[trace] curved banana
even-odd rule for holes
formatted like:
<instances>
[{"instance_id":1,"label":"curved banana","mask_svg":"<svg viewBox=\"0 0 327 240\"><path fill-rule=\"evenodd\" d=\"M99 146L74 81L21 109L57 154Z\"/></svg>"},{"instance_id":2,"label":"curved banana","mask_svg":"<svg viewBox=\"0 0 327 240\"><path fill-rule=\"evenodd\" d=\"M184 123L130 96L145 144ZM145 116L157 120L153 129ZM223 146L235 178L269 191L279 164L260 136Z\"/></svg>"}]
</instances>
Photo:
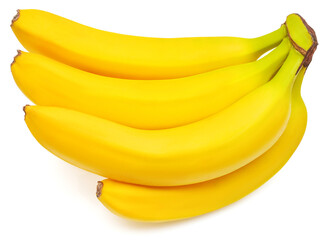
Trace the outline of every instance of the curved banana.
<instances>
[{"instance_id":1,"label":"curved banana","mask_svg":"<svg viewBox=\"0 0 327 240\"><path fill-rule=\"evenodd\" d=\"M253 62L229 67L188 77L165 81L125 80L101 76L76 69L38 54L20 52L11 67L13 76L17 84L24 94L36 104L41 105L61 107L76 110L126 125L132 127L143 129L161 129L175 127L191 123L212 115L233 103L256 88L270 80L282 64L287 56L291 44L287 37L276 49L260 60Z\"/></svg>"},{"instance_id":2,"label":"curved banana","mask_svg":"<svg viewBox=\"0 0 327 240\"><path fill-rule=\"evenodd\" d=\"M55 107L35 106L25 106L25 121L31 132L40 144L59 157L76 166L109 178L126 182L148 185L168 186L189 184L209 180L229 173L243 166L256 158L272 146L280 136L286 127L290 114L291 91L294 77L304 57L292 48L289 54L280 70L270 82L258 88L217 114L194 123L175 128L160 130L143 130L132 128L90 115L67 109Z\"/></svg>"},{"instance_id":3,"label":"curved banana","mask_svg":"<svg viewBox=\"0 0 327 240\"><path fill-rule=\"evenodd\" d=\"M207 213L216 210L232 203L242 198L262 185L281 169L295 151L303 136L306 128L307 116L306 108L300 94L301 85L305 71L303 67L299 73L295 82L292 95L292 105L291 116L284 132L277 142L265 153L247 165L225 176L201 183L191 185L175 187L153 187L129 184L107 179L98 183L97 196L103 205L114 213L127 218L144 221L164 221L175 220L192 217Z\"/></svg>"},{"instance_id":4,"label":"curved banana","mask_svg":"<svg viewBox=\"0 0 327 240\"><path fill-rule=\"evenodd\" d=\"M112 33L91 28L44 11L36 10L20 10L12 22L12 29L20 42L29 51L42 54L77 68L90 72L111 77L135 79L168 79L188 76L213 70L219 68L249 62L255 60L263 53L279 44L286 35L285 25L271 33L258 38L250 39L230 37L204 37L182 38L159 38L141 37Z\"/></svg>"}]
</instances>

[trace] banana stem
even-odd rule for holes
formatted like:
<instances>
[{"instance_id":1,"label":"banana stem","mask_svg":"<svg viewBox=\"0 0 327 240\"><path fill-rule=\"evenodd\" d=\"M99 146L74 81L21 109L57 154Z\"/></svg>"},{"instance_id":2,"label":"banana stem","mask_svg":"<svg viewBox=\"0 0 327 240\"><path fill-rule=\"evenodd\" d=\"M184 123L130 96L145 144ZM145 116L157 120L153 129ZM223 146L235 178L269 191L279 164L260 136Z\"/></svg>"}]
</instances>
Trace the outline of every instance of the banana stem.
<instances>
[{"instance_id":1,"label":"banana stem","mask_svg":"<svg viewBox=\"0 0 327 240\"><path fill-rule=\"evenodd\" d=\"M287 35L286 27L284 23L279 29L263 36L252 39L254 46L255 49L260 49L260 53L262 54L271 49L277 46Z\"/></svg>"},{"instance_id":2,"label":"banana stem","mask_svg":"<svg viewBox=\"0 0 327 240\"><path fill-rule=\"evenodd\" d=\"M281 44L277 47L270 53L265 56L259 60L257 61L261 64L264 65L268 65L271 63L276 61L276 59L280 59L282 55L283 57L284 55L284 59L286 58L291 47L291 44L288 38L284 38Z\"/></svg>"},{"instance_id":3,"label":"banana stem","mask_svg":"<svg viewBox=\"0 0 327 240\"><path fill-rule=\"evenodd\" d=\"M292 86L294 82L296 74L297 74L298 70L301 65L304 58L304 56L292 47L288 56L283 65L278 72L272 81L278 84L283 87L283 88L288 89L288 87Z\"/></svg>"},{"instance_id":4,"label":"banana stem","mask_svg":"<svg viewBox=\"0 0 327 240\"><path fill-rule=\"evenodd\" d=\"M301 66L307 68L311 62L314 53L318 45L317 37L315 32L299 14L292 14L288 16L285 24L286 28L287 34L294 48L304 56L303 62Z\"/></svg>"}]
</instances>

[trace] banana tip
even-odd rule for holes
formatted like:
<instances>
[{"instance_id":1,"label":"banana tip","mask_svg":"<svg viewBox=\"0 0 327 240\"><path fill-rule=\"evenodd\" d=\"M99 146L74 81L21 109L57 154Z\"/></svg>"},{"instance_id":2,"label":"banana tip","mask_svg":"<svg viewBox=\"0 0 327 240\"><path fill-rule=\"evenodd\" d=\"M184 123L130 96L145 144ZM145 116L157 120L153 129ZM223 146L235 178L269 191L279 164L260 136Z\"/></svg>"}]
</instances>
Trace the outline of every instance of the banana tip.
<instances>
[{"instance_id":1,"label":"banana tip","mask_svg":"<svg viewBox=\"0 0 327 240\"><path fill-rule=\"evenodd\" d=\"M29 106L31 106L27 104L27 105L24 106L23 109L25 116L24 114L24 119L26 119L26 108Z\"/></svg>"},{"instance_id":2,"label":"banana tip","mask_svg":"<svg viewBox=\"0 0 327 240\"><path fill-rule=\"evenodd\" d=\"M100 197L102 193L103 185L104 185L103 182L99 181L98 182L97 184L96 195L98 199Z\"/></svg>"},{"instance_id":3,"label":"banana tip","mask_svg":"<svg viewBox=\"0 0 327 240\"><path fill-rule=\"evenodd\" d=\"M16 58L22 54L22 51L21 50L17 50L17 54L14 58L11 64L11 66L16 62Z\"/></svg>"},{"instance_id":4,"label":"banana tip","mask_svg":"<svg viewBox=\"0 0 327 240\"><path fill-rule=\"evenodd\" d=\"M14 23L15 22L19 19L20 15L20 10L18 9L16 14L13 18L11 22L11 25L10 26L12 27Z\"/></svg>"}]
</instances>

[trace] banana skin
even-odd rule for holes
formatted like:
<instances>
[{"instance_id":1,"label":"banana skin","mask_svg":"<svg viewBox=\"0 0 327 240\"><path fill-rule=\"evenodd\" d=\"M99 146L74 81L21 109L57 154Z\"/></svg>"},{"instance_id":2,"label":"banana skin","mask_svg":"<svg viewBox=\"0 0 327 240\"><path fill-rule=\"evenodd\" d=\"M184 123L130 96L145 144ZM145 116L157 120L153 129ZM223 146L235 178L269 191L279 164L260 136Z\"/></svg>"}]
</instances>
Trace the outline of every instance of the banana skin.
<instances>
[{"instance_id":1,"label":"banana skin","mask_svg":"<svg viewBox=\"0 0 327 240\"><path fill-rule=\"evenodd\" d=\"M134 220L155 222L176 220L198 216L221 208L230 204L244 197L262 185L278 172L290 158L300 143L305 131L307 120L307 113L305 105L301 97L301 85L306 68L302 68L297 75L292 94L292 107L290 119L284 132L277 142L265 153L247 165L225 176L201 183L190 185L174 187L153 187L130 184L107 179L98 183L97 192L97 197L104 206L117 215Z\"/></svg>"},{"instance_id":2,"label":"banana skin","mask_svg":"<svg viewBox=\"0 0 327 240\"><path fill-rule=\"evenodd\" d=\"M284 24L274 32L260 37L251 39L231 37L199 37L177 38L156 38L132 36L103 31L82 25L59 16L43 11L30 9L28 10L19 10L17 14L12 21L12 29L18 39L28 51L39 53L74 67L96 74L120 78L135 79L169 79L189 76L228 66L254 61L265 52L277 46L286 35L286 29Z\"/></svg>"},{"instance_id":3,"label":"banana skin","mask_svg":"<svg viewBox=\"0 0 327 240\"><path fill-rule=\"evenodd\" d=\"M273 79L217 114L194 123L175 128L160 130L143 130L132 128L86 114L64 108L41 106L26 106L25 111L25 120L28 128L41 145L57 156L74 165L97 174L116 180L138 184L160 186L172 186L196 183L216 178L229 173L247 164L270 148L280 137L286 126L290 115L291 104L291 93L294 77L303 59L302 55L292 48L284 64Z\"/></svg>"},{"instance_id":4,"label":"banana skin","mask_svg":"<svg viewBox=\"0 0 327 240\"><path fill-rule=\"evenodd\" d=\"M192 123L210 116L227 107L258 87L269 81L278 70L287 57L291 44L286 37L279 46L266 56L259 60L254 62L223 68L213 71L188 77L162 81L134 80L120 79L101 76L76 69L41 55L33 53L20 52L11 66L12 74L18 86L25 95L37 105L61 107L83 112L128 126L141 129L163 129L176 127Z\"/></svg>"}]
</instances>

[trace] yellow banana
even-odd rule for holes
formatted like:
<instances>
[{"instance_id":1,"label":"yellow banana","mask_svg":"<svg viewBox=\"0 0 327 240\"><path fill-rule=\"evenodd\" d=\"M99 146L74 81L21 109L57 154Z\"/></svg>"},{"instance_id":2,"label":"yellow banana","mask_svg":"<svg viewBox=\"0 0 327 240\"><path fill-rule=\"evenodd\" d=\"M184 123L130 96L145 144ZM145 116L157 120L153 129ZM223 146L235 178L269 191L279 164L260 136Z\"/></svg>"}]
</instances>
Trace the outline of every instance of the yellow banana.
<instances>
[{"instance_id":1,"label":"yellow banana","mask_svg":"<svg viewBox=\"0 0 327 240\"><path fill-rule=\"evenodd\" d=\"M189 184L209 180L229 173L243 166L262 154L272 146L281 135L287 124L290 114L291 91L294 77L304 57L292 48L285 62L274 78L268 83L260 87L222 111L207 118L194 123L175 128L160 130L143 130L132 128L90 115L67 109L55 107L35 106L25 106L25 121L31 132L40 144L59 157L74 165L109 178L126 182L148 185L168 186Z\"/></svg>"},{"instance_id":2,"label":"yellow banana","mask_svg":"<svg viewBox=\"0 0 327 240\"><path fill-rule=\"evenodd\" d=\"M229 37L204 37L182 38L159 38L141 37L112 33L91 28L44 11L36 10L20 10L12 22L12 29L20 42L29 51L42 54L77 68L97 74L120 78L139 79L168 79L188 76L209 71L226 66L239 64L252 61L268 50L278 45L286 35L286 30L283 24L280 29L266 35L252 39Z\"/></svg>"},{"instance_id":3,"label":"yellow banana","mask_svg":"<svg viewBox=\"0 0 327 240\"><path fill-rule=\"evenodd\" d=\"M20 52L11 67L13 76L17 84L24 94L35 103L39 105L54 106L72 109L110 120L132 127L144 129L161 129L175 127L191 123L216 113L228 106L256 88L270 80L284 61L290 49L290 41L286 38L275 50L259 60L254 62L223 68L213 71L188 77L164 81L126 80L101 76L76 69L38 54Z\"/></svg>"},{"instance_id":4,"label":"yellow banana","mask_svg":"<svg viewBox=\"0 0 327 240\"><path fill-rule=\"evenodd\" d=\"M98 199L109 209L113 212L121 216L135 220L148 221L164 221L175 220L197 216L203 214L219 209L240 199L255 190L267 181L282 168L294 152L299 144L304 134L307 120L307 115L306 108L302 99L300 91L305 70L303 67L299 73L295 82L292 95L292 105L291 116L285 131L279 139L269 150L249 164L225 176L213 180L191 185L175 187L153 187L137 185L119 182L108 179L98 183L97 194Z\"/></svg>"}]
</instances>

